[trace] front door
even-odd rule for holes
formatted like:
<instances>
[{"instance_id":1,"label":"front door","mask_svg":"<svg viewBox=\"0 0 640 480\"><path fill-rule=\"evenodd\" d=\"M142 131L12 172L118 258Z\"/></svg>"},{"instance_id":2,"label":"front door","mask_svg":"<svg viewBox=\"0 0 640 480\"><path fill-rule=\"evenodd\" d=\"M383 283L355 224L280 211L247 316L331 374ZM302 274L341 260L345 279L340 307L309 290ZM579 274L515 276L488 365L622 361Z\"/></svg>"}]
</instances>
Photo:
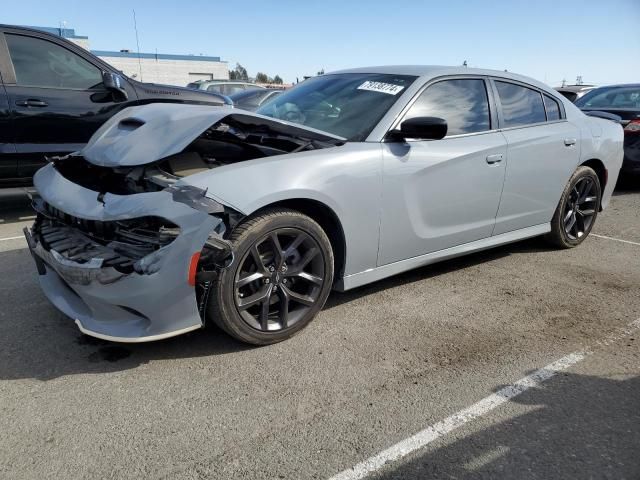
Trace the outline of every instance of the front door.
<instances>
[{"instance_id":1,"label":"front door","mask_svg":"<svg viewBox=\"0 0 640 480\"><path fill-rule=\"evenodd\" d=\"M506 143L502 134L495 130L496 118L489 106L488 81L482 78L449 78L429 85L419 96L402 119L427 116L444 118L448 125L448 136L440 140L383 143L383 156L384 168L380 247L378 264L383 265L490 237L493 230L505 174Z\"/></svg>"},{"instance_id":2,"label":"front door","mask_svg":"<svg viewBox=\"0 0 640 480\"><path fill-rule=\"evenodd\" d=\"M33 35L6 31L4 37L9 55L12 80L4 81L13 118L13 130L18 162L17 173L19 177L30 177L45 161L45 155L62 154L81 149L98 127L125 104L114 102L113 95L102 86L102 69L60 43Z\"/></svg>"}]
</instances>

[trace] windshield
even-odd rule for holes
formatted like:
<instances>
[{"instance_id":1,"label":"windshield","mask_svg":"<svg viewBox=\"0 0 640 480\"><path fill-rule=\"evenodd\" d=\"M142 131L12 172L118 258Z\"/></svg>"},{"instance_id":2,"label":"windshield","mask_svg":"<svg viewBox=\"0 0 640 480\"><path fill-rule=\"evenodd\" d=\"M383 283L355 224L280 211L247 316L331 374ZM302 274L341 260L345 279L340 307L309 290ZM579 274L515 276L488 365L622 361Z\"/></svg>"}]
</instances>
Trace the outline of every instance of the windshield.
<instances>
[{"instance_id":1,"label":"windshield","mask_svg":"<svg viewBox=\"0 0 640 480\"><path fill-rule=\"evenodd\" d=\"M345 73L311 78L284 92L258 109L257 113L279 119L297 123L340 136L352 141L364 141L383 116L412 82L417 78L415 76L365 73Z\"/></svg>"},{"instance_id":2,"label":"windshield","mask_svg":"<svg viewBox=\"0 0 640 480\"><path fill-rule=\"evenodd\" d=\"M640 109L640 86L632 87L609 87L596 89L589 92L575 102L576 106L583 108L609 108L636 109Z\"/></svg>"}]
</instances>

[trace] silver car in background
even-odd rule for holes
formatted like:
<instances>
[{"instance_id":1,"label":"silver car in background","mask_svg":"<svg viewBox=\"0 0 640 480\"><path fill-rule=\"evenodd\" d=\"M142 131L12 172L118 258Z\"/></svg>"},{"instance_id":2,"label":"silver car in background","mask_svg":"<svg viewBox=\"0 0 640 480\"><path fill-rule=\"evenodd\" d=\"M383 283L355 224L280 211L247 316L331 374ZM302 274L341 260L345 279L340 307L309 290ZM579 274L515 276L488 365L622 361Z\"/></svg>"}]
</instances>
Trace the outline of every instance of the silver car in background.
<instances>
[{"instance_id":1,"label":"silver car in background","mask_svg":"<svg viewBox=\"0 0 640 480\"><path fill-rule=\"evenodd\" d=\"M260 85L251 82L228 80L202 80L189 83L186 87L191 89L208 91L209 92L229 96L241 92L249 90L261 90L266 88Z\"/></svg>"},{"instance_id":2,"label":"silver car in background","mask_svg":"<svg viewBox=\"0 0 640 480\"><path fill-rule=\"evenodd\" d=\"M402 66L361 68L314 77L279 95L255 113L200 106L157 104L124 109L97 131L83 151L55 160L35 174L35 185L42 198L34 203L39 216L26 233L45 295L87 334L115 341L140 342L170 337L214 323L242 341L265 345L286 339L307 325L322 307L331 289L347 290L427 264L542 234L561 249L577 246L589 235L599 211L608 205L622 162L623 133L620 124L587 116L554 90L530 78L504 72L451 67Z\"/></svg>"}]
</instances>

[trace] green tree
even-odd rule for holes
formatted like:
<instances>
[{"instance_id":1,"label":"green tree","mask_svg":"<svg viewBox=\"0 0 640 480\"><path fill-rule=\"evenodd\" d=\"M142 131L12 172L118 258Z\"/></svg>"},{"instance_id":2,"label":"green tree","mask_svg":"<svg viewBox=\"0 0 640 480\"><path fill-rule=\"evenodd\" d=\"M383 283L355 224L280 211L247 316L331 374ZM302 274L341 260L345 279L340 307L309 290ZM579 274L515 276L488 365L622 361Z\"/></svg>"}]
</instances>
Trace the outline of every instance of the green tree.
<instances>
[{"instance_id":1,"label":"green tree","mask_svg":"<svg viewBox=\"0 0 640 480\"><path fill-rule=\"evenodd\" d=\"M269 78L265 73L259 72L256 75L255 79L256 83L267 83L269 82Z\"/></svg>"},{"instance_id":2,"label":"green tree","mask_svg":"<svg viewBox=\"0 0 640 480\"><path fill-rule=\"evenodd\" d=\"M275 84L279 84L279 85L283 84L283 80L282 79L279 75L275 75L273 79L273 83Z\"/></svg>"},{"instance_id":3,"label":"green tree","mask_svg":"<svg viewBox=\"0 0 640 480\"><path fill-rule=\"evenodd\" d=\"M247 71L241 64L237 63L234 69L229 71L229 78L232 80L237 80L248 81L249 77Z\"/></svg>"}]
</instances>

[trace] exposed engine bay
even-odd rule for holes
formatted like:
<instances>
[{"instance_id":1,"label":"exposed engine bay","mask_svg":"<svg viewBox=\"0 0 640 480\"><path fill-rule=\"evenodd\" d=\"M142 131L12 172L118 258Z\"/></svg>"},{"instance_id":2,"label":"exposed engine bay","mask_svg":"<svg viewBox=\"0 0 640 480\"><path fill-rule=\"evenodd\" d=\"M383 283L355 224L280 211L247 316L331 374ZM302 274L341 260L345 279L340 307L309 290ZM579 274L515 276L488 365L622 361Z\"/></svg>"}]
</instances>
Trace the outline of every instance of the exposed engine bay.
<instances>
[{"instance_id":1,"label":"exposed engine bay","mask_svg":"<svg viewBox=\"0 0 640 480\"><path fill-rule=\"evenodd\" d=\"M216 168L235 163L260 158L337 146L343 143L330 137L320 138L318 134L305 136L282 133L266 125L248 125L230 115L204 131L181 152L142 165L113 167L100 166L87 160L79 153L50 159L58 171L68 180L97 192L123 195L162 190L172 185L182 178ZM131 128L132 120L126 119L119 123L125 122L126 128Z\"/></svg>"}]
</instances>

